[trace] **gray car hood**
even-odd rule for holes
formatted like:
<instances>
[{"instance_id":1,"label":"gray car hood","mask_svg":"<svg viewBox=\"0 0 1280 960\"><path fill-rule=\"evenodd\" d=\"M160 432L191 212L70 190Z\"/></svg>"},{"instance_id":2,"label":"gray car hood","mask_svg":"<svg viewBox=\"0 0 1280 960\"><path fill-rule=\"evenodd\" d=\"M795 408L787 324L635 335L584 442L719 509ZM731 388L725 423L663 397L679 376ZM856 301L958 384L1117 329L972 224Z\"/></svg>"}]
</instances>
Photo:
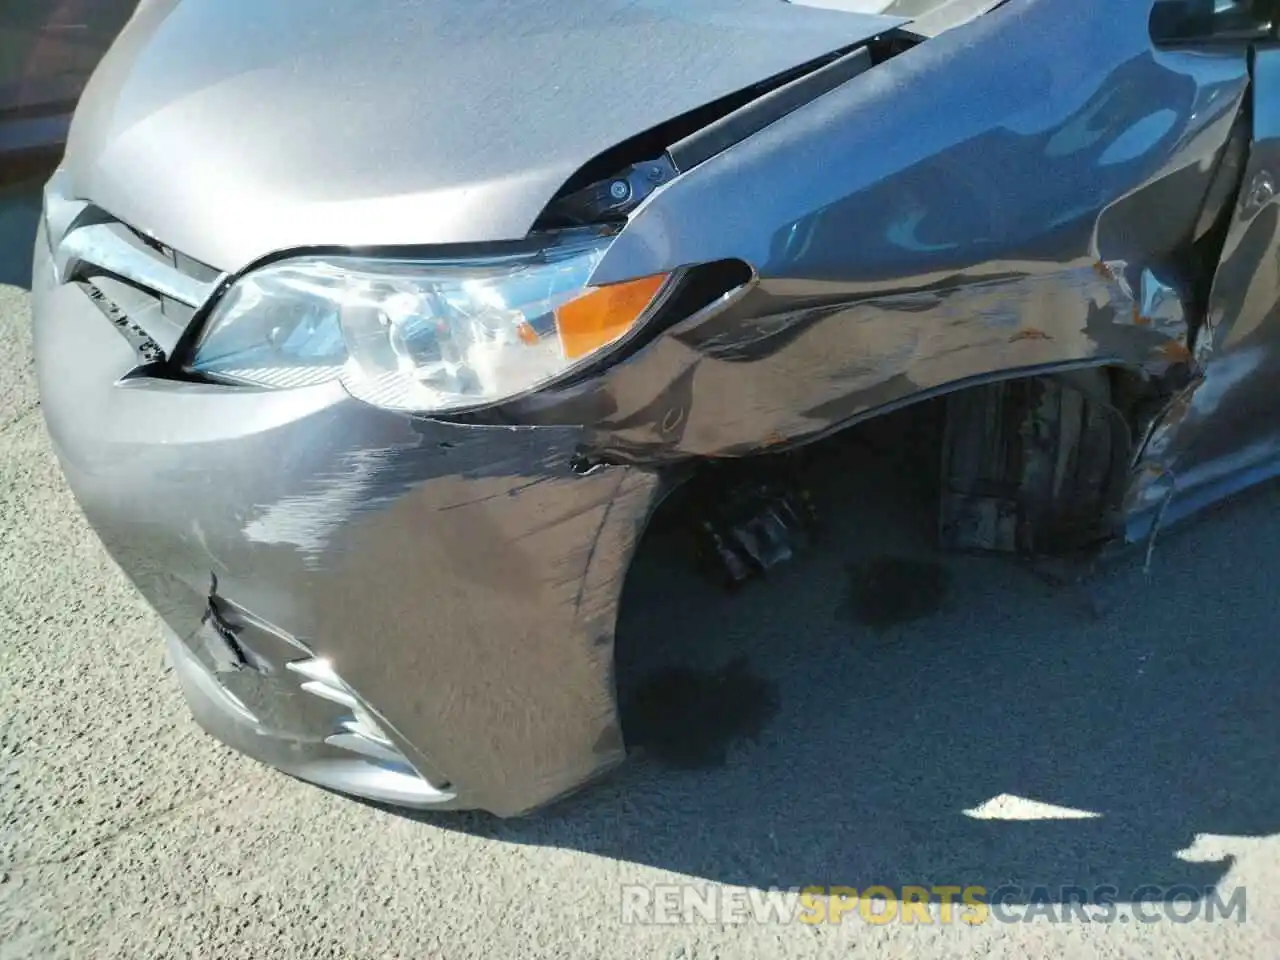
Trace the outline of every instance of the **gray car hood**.
<instances>
[{"instance_id":1,"label":"gray car hood","mask_svg":"<svg viewBox=\"0 0 1280 960\"><path fill-rule=\"evenodd\" d=\"M90 82L72 127L65 165L75 192L174 248L223 270L236 270L270 252L301 246L461 243L523 237L547 202L582 165L615 144L685 112L892 28L899 19L802 7L777 0L147 0Z\"/></svg>"}]
</instances>

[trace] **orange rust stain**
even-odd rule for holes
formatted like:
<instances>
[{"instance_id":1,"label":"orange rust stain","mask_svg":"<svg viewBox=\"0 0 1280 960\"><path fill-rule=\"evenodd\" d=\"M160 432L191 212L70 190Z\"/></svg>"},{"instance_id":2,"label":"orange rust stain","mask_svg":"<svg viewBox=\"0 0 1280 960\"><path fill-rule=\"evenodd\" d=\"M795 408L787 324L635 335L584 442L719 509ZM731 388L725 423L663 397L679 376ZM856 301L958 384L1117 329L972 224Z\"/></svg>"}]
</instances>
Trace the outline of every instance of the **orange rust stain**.
<instances>
[{"instance_id":1,"label":"orange rust stain","mask_svg":"<svg viewBox=\"0 0 1280 960\"><path fill-rule=\"evenodd\" d=\"M1134 305L1132 309L1132 317L1134 325L1143 326L1149 326L1152 320L1148 317L1143 315L1137 305Z\"/></svg>"},{"instance_id":2,"label":"orange rust stain","mask_svg":"<svg viewBox=\"0 0 1280 960\"><path fill-rule=\"evenodd\" d=\"M1171 340L1158 347L1156 351L1159 357L1170 362L1189 362L1192 358L1191 351L1181 341Z\"/></svg>"},{"instance_id":3,"label":"orange rust stain","mask_svg":"<svg viewBox=\"0 0 1280 960\"><path fill-rule=\"evenodd\" d=\"M1009 343L1025 340L1053 340L1051 336L1043 331L1033 328L1027 328L1014 333L1009 339Z\"/></svg>"}]
</instances>

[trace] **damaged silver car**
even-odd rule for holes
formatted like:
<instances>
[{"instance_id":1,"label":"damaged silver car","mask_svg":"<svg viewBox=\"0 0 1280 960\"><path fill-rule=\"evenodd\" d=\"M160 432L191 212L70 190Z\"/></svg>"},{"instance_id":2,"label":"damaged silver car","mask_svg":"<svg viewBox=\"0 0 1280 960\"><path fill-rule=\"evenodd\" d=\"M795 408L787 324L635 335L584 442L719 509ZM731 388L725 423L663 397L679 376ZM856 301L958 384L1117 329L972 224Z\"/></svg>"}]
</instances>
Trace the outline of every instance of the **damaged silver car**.
<instances>
[{"instance_id":1,"label":"damaged silver car","mask_svg":"<svg viewBox=\"0 0 1280 960\"><path fill-rule=\"evenodd\" d=\"M925 399L945 408L936 530L943 546L1042 555L1148 540L1158 528L1280 471L1280 54L1273 4L1243 0L597 0L384 0L303 8L290 0L144 0L90 81L73 122L64 161L48 183L34 269L35 347L43 410L69 485L111 555L169 628L169 654L197 720L221 740L291 774L346 793L401 806L523 813L572 791L624 759L614 674L614 631L625 576L650 517L672 490L709 483L714 504L698 535L733 582L769 567L808 521L802 495L741 472Z\"/></svg>"}]
</instances>

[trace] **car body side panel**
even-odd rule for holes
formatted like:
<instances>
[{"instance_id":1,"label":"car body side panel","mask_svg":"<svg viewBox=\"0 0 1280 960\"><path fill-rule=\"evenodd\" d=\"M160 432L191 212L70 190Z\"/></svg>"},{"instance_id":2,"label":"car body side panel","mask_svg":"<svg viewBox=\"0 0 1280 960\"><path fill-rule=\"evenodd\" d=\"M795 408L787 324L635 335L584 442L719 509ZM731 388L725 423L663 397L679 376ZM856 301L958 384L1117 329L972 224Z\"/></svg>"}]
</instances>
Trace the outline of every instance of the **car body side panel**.
<instances>
[{"instance_id":1,"label":"car body side panel","mask_svg":"<svg viewBox=\"0 0 1280 960\"><path fill-rule=\"evenodd\" d=\"M1101 259L1129 260L1179 243L1189 208L1198 206L1199 194L1170 189L1164 203L1123 210L1140 215L1115 224L1112 207L1132 193L1192 166L1207 176L1208 157L1221 141L1221 120L1235 113L1248 82L1247 49L1156 51L1148 35L1148 4L1118 4L1104 16L1082 10L1070 0L1011 0L996 11L880 64L657 191L636 214L595 274L600 283L654 273L682 263L734 258L750 263L763 278L841 281L858 293L919 287L979 264L988 272L1029 260L1042 263L1041 272L1097 253Z\"/></svg>"},{"instance_id":2,"label":"car body side panel","mask_svg":"<svg viewBox=\"0 0 1280 960\"><path fill-rule=\"evenodd\" d=\"M1144 453L1144 468L1130 492L1131 538L1146 535L1157 523L1173 521L1204 505L1280 473L1280 69L1280 48L1265 45L1257 50L1254 63L1252 141L1238 201L1226 237L1220 265L1213 282L1205 328L1195 342L1200 376L1173 402L1151 434Z\"/></svg>"},{"instance_id":3,"label":"car body side panel","mask_svg":"<svg viewBox=\"0 0 1280 960\"><path fill-rule=\"evenodd\" d=\"M968 380L1053 365L1113 362L1159 371L1186 360L1190 319L1169 277L1172 255L1191 241L1203 200L1249 87L1247 51L1155 51L1148 36L1146 4L1118 4L1103 18L1069 0L1013 0L996 11L887 61L658 190L640 207L596 271L599 283L655 273L690 263L736 258L752 266L758 281L735 305L676 325L602 377L518 404L506 412L518 422L586 423L598 451L636 460L735 455L823 434L877 409Z\"/></svg>"}]
</instances>

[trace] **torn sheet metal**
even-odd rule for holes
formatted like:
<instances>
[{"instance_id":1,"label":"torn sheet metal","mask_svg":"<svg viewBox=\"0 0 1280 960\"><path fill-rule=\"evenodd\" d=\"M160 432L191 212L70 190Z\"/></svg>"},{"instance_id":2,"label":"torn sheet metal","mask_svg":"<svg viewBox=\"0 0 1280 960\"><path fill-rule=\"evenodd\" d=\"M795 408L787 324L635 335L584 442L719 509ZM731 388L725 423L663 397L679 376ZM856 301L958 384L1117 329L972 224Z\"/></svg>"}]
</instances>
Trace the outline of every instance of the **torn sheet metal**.
<instances>
[{"instance_id":1,"label":"torn sheet metal","mask_svg":"<svg viewBox=\"0 0 1280 960\"><path fill-rule=\"evenodd\" d=\"M1159 522L1171 522L1219 499L1280 474L1280 438L1277 434L1276 385L1280 380L1280 185L1280 49L1258 49L1254 64L1254 100L1248 161L1210 295L1206 324L1194 343L1198 376L1168 407L1150 435L1128 500L1130 539L1149 537Z\"/></svg>"}]
</instances>

